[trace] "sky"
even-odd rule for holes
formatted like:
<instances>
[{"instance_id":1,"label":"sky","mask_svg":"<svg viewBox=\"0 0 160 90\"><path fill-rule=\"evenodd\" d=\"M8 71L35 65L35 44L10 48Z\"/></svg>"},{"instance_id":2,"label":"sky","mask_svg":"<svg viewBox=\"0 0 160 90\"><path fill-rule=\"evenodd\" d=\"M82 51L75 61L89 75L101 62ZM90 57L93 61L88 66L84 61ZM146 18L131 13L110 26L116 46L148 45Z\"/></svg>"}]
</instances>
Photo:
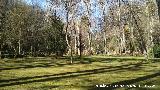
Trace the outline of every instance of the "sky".
<instances>
[{"instance_id":1,"label":"sky","mask_svg":"<svg viewBox=\"0 0 160 90\"><path fill-rule=\"evenodd\" d=\"M91 30L94 31L92 30L96 30L100 27L98 25L101 20L102 16L102 12L99 8L97 4L98 4L97 0L91 0L91 7L92 13L90 18L90 22L92 22L91 25L92 23L91 27L92 25ZM27 3L31 5L32 5L32 1L34 1L34 3L36 3L41 7L43 8L41 9L45 9L43 10L47 9L46 3L47 5L46 0L25 0L26 2ZM86 7L84 7L84 2L83 4L82 2L78 4L78 9L79 7L78 12L77 18L78 18L82 17L79 15L83 15L85 10L86 10ZM58 15L65 21L65 18L63 18L67 15L65 15L65 11L61 10L64 8L60 7L57 11Z\"/></svg>"},{"instance_id":2,"label":"sky","mask_svg":"<svg viewBox=\"0 0 160 90\"><path fill-rule=\"evenodd\" d=\"M29 0L25 0L26 3L32 5L32 1L35 3L36 3L42 7L42 8L46 8L46 0Z\"/></svg>"}]
</instances>

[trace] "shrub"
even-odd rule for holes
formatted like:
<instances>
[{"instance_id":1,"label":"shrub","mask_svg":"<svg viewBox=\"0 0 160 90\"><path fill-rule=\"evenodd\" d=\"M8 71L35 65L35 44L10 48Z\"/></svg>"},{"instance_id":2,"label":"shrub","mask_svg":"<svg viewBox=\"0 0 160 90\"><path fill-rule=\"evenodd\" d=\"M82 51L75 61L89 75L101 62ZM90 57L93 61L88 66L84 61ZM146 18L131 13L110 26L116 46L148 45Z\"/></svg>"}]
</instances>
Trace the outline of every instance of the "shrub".
<instances>
[{"instance_id":1,"label":"shrub","mask_svg":"<svg viewBox=\"0 0 160 90\"><path fill-rule=\"evenodd\" d=\"M156 46L155 44L153 48L154 58L160 58L160 45L156 44Z\"/></svg>"}]
</instances>

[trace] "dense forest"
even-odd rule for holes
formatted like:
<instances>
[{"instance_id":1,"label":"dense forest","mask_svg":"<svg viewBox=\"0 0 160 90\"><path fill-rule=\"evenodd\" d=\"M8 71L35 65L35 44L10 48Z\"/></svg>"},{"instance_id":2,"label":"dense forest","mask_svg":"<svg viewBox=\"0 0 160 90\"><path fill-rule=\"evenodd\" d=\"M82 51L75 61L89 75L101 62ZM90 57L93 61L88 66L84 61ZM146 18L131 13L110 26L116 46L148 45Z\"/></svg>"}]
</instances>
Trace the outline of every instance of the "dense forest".
<instances>
[{"instance_id":1,"label":"dense forest","mask_svg":"<svg viewBox=\"0 0 160 90\"><path fill-rule=\"evenodd\" d=\"M159 24L160 0L30 0L30 2L26 0L0 0L0 46L1 58L10 57L14 58L18 57L31 56L37 57L48 56L53 56L51 55L60 56L67 55L71 56L71 61L73 56L80 56L99 54L118 56L144 56L147 58L160 58L160 22ZM44 2L46 3L39 3Z\"/></svg>"}]
</instances>

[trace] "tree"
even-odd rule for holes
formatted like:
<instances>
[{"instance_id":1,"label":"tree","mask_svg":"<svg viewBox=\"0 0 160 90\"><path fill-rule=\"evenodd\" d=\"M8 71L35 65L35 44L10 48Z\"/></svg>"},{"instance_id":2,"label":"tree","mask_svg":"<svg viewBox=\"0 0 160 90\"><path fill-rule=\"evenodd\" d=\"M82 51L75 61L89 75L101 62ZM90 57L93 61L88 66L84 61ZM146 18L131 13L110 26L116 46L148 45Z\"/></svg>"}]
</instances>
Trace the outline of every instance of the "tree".
<instances>
[{"instance_id":1,"label":"tree","mask_svg":"<svg viewBox=\"0 0 160 90\"><path fill-rule=\"evenodd\" d=\"M38 4L32 4L36 6L32 6L25 4L27 3L22 2L14 2L14 5L12 5L12 8L8 9L7 13L5 15L3 25L3 30L2 35L3 35L2 39L3 46L1 43L4 52L12 53L15 54L16 57L19 57L19 55L23 55L40 56L44 56L48 54L49 55L54 53L57 56L62 56L66 51L66 47L65 34L63 30L64 24L56 15L49 15L49 22L46 21L44 16L46 12L41 9Z\"/></svg>"},{"instance_id":2,"label":"tree","mask_svg":"<svg viewBox=\"0 0 160 90\"><path fill-rule=\"evenodd\" d=\"M158 8L158 13L160 19L160 0L156 0L156 1Z\"/></svg>"}]
</instances>

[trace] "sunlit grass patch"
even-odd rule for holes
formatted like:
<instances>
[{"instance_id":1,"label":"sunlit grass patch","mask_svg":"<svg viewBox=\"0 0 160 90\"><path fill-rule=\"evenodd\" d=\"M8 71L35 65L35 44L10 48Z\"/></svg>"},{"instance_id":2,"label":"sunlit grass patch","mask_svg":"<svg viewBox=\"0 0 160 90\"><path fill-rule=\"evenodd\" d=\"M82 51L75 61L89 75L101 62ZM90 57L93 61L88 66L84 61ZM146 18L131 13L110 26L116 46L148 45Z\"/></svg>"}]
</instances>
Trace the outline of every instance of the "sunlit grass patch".
<instances>
[{"instance_id":1,"label":"sunlit grass patch","mask_svg":"<svg viewBox=\"0 0 160 90\"><path fill-rule=\"evenodd\" d=\"M36 59L38 58L19 60L1 60L0 63L0 90L4 90L2 89L9 90L36 90L34 89L41 90L46 90L50 89L57 90L69 90L81 90L96 89L95 85L100 84L108 84L108 85L116 83L123 84L124 81L129 82L129 84L142 84L142 85L147 83L152 85L153 84L160 85L159 78L158 80L159 74L153 75L152 74L159 72L160 68L159 63L160 65L160 62L146 62L139 60L125 60L120 62L117 60L111 60L104 57L103 56L103 60L99 55L99 60L98 58L90 57L91 60L94 59L91 63L82 63L76 60L73 64L68 63L68 59L52 59L48 58ZM83 61L87 61L87 59L83 59ZM122 88L116 88L119 89L124 89ZM138 81L134 81L134 79L136 80ZM159 89L158 85L157 88Z\"/></svg>"}]
</instances>

